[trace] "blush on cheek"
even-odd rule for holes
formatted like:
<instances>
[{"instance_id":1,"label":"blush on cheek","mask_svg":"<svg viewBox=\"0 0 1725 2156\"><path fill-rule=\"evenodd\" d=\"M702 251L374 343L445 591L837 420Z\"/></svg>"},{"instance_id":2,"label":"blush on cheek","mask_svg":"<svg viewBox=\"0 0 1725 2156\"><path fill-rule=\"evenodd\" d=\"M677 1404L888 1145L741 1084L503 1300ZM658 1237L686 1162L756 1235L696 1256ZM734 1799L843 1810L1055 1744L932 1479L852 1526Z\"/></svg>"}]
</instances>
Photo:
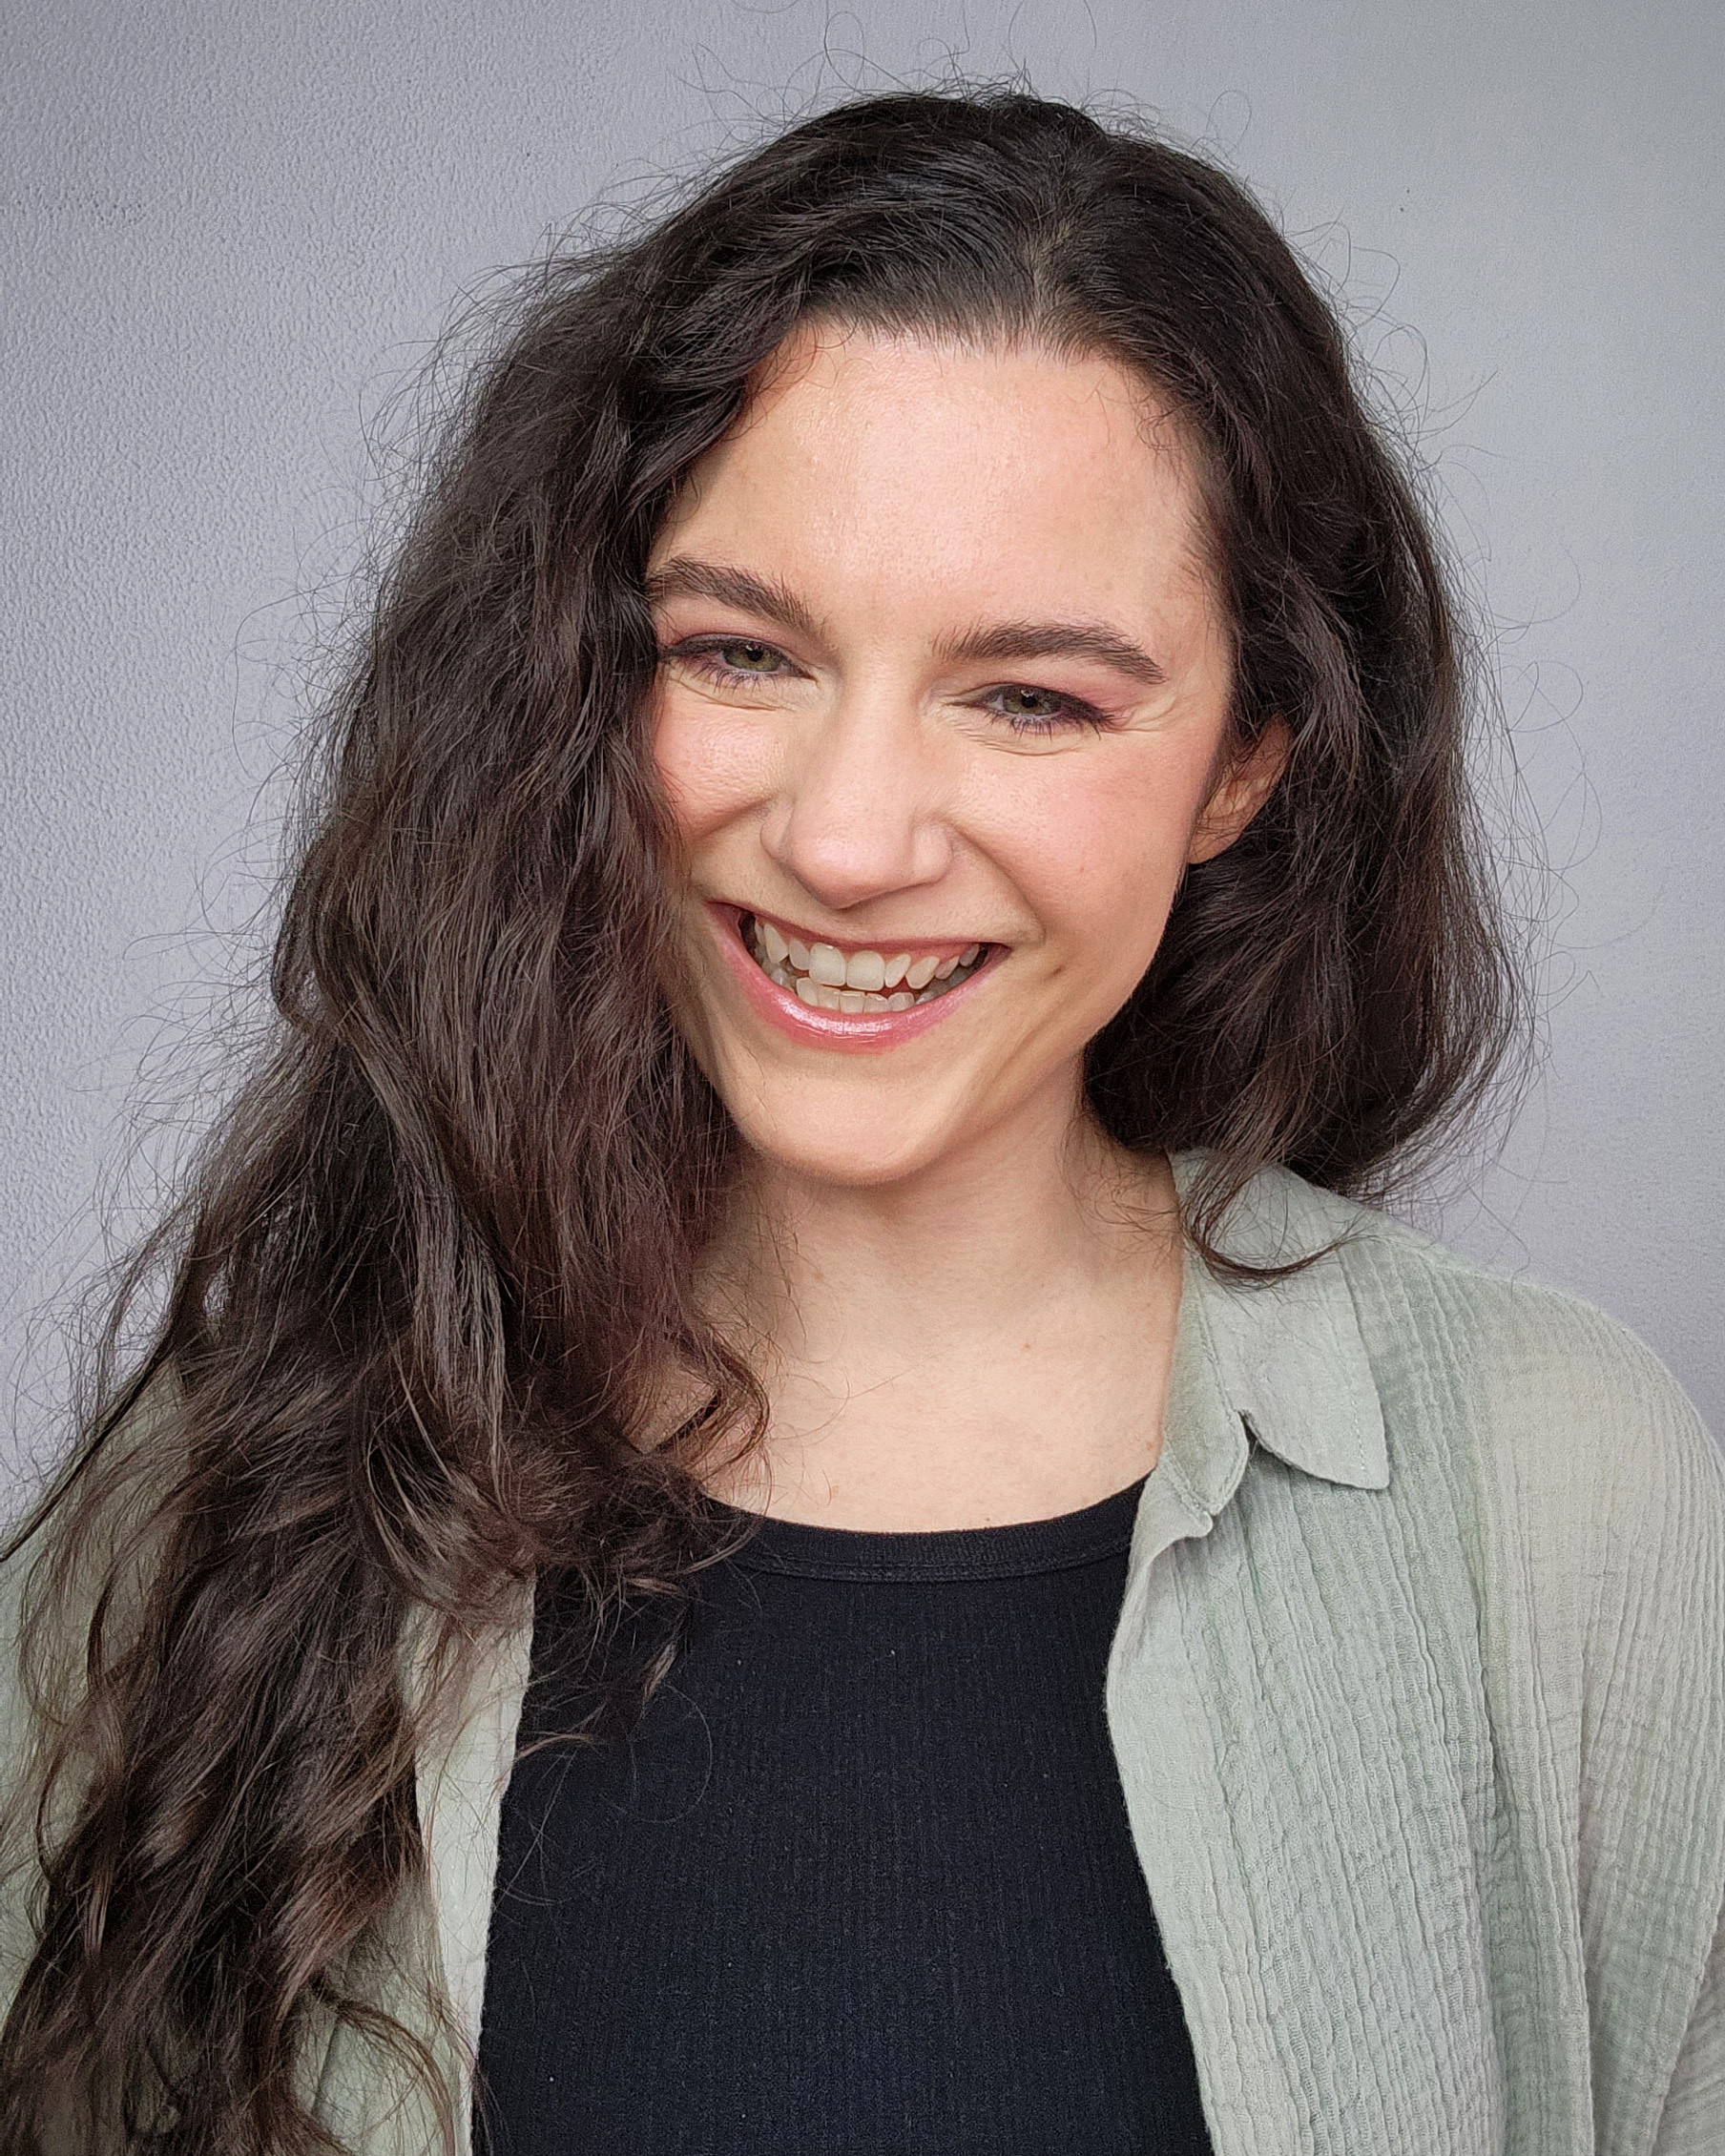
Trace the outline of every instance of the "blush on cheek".
<instances>
[{"instance_id":1,"label":"blush on cheek","mask_svg":"<svg viewBox=\"0 0 1725 2156\"><path fill-rule=\"evenodd\" d=\"M1162 760L1161 768L1141 773L1111 771L1113 785L1086 783L1044 803L1022 878L1046 894L1051 910L1080 924L1081 940L1150 961L1183 873L1199 779ZM1048 874L1035 874L1037 858Z\"/></svg>"}]
</instances>

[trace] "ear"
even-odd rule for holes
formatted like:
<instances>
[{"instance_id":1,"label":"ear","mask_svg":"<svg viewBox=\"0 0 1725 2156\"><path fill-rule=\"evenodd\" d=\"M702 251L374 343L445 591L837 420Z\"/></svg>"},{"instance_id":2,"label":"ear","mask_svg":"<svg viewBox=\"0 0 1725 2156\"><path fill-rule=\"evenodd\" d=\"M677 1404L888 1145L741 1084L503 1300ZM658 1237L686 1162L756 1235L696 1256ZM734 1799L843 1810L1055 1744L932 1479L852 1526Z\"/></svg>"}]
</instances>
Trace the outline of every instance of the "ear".
<instances>
[{"instance_id":1,"label":"ear","mask_svg":"<svg viewBox=\"0 0 1725 2156\"><path fill-rule=\"evenodd\" d=\"M1291 748L1291 734L1279 713L1266 722L1254 742L1241 754L1222 760L1220 775L1195 826L1186 856L1189 864L1206 860L1222 853L1237 840L1267 799L1285 768Z\"/></svg>"}]
</instances>

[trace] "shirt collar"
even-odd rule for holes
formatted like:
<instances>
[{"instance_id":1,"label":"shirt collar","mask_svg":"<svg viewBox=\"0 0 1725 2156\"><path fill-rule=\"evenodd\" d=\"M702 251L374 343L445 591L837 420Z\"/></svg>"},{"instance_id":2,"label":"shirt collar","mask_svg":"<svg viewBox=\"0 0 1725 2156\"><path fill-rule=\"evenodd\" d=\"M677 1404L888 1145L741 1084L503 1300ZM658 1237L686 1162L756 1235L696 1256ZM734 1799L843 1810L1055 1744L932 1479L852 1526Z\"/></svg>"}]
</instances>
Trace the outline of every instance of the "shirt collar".
<instances>
[{"instance_id":1,"label":"shirt collar","mask_svg":"<svg viewBox=\"0 0 1725 2156\"><path fill-rule=\"evenodd\" d=\"M1308 1475L1361 1488L1383 1488L1390 1478L1380 1398L1341 1254L1326 1247L1360 1231L1362 1209L1275 1165L1259 1171L1225 1217L1220 1241L1229 1254L1253 1263L1280 1262L1314 1252L1325 1252L1301 1272L1261 1286L1219 1282L1188 1246L1163 1453L1198 1505L1213 1516L1231 1496L1244 1468L1249 1438ZM1207 1156L1196 1150L1174 1156L1173 1173L1183 1203Z\"/></svg>"}]
</instances>

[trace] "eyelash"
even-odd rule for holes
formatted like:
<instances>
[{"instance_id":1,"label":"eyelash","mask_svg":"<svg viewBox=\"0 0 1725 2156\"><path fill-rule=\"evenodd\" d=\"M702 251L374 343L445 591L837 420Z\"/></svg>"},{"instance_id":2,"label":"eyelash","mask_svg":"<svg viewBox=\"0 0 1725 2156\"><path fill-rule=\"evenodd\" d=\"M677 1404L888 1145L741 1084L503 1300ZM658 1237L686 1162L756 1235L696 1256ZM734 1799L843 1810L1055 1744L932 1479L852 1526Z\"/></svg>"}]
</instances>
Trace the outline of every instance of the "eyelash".
<instances>
[{"instance_id":1,"label":"eyelash","mask_svg":"<svg viewBox=\"0 0 1725 2156\"><path fill-rule=\"evenodd\" d=\"M1015 691L1051 697L1066 707L1066 713L1038 716L994 713L989 715L1003 719L1019 736L1048 736L1081 725L1100 733L1109 723L1106 714L1083 700L1058 692L1037 690L1031 683L1001 683L985 694ZM685 643L662 651L661 659L675 658L694 663L714 678L729 682L776 678L744 669L727 668L717 656L726 647L745 642L782 659L787 655L759 638L735 636Z\"/></svg>"}]
</instances>

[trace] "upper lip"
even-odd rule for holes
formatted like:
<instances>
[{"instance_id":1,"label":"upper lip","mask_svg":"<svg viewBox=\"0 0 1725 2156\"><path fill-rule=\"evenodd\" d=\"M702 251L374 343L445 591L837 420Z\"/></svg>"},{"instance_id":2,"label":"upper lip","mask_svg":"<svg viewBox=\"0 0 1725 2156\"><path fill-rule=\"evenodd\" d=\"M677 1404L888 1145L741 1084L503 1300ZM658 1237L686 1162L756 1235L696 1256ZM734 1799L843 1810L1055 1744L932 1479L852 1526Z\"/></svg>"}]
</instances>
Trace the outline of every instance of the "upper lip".
<instances>
[{"instance_id":1,"label":"upper lip","mask_svg":"<svg viewBox=\"0 0 1725 2156\"><path fill-rule=\"evenodd\" d=\"M847 956L862 950L873 950L886 957L907 952L914 956L954 956L975 943L987 947L987 940L969 935L938 939L894 935L847 940L826 930L815 930L756 906L727 901L729 910L737 917L748 916L761 922L770 922L787 938L812 947L816 943L827 943Z\"/></svg>"}]
</instances>

